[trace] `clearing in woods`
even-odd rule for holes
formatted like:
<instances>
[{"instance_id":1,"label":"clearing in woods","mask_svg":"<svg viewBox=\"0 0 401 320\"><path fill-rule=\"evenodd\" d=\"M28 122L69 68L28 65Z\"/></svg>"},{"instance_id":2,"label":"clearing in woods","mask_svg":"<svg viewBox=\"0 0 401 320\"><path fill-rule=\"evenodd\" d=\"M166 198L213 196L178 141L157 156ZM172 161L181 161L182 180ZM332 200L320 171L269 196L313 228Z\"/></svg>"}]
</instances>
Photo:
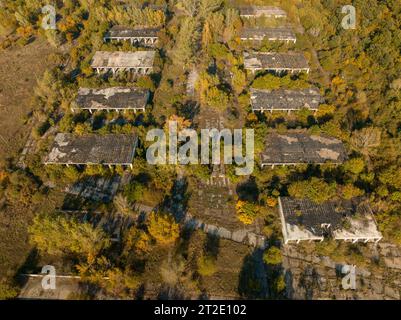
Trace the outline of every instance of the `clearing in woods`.
<instances>
[{"instance_id":1,"label":"clearing in woods","mask_svg":"<svg viewBox=\"0 0 401 320\"><path fill-rule=\"evenodd\" d=\"M37 40L32 43L23 47L13 47L0 51L0 152L1 161L10 157L16 157L24 145L31 128L27 123L27 116L32 110L31 100L37 80L41 78L44 72L49 66L48 59L49 55L55 52L55 49L51 48L46 41L41 40Z\"/></svg>"},{"instance_id":2,"label":"clearing in woods","mask_svg":"<svg viewBox=\"0 0 401 320\"><path fill-rule=\"evenodd\" d=\"M0 162L12 156L15 160L25 143L31 128L27 123L28 115L32 110L31 98L34 92L34 88L46 69L50 67L48 60L49 55L55 52L46 42L37 40L30 44L23 47L13 47L0 51ZM12 277L27 257L30 249L28 242L27 228L33 215L32 210L28 210L24 207L4 205L4 199L0 199L1 206L0 211L0 281L5 277Z\"/></svg>"}]
</instances>

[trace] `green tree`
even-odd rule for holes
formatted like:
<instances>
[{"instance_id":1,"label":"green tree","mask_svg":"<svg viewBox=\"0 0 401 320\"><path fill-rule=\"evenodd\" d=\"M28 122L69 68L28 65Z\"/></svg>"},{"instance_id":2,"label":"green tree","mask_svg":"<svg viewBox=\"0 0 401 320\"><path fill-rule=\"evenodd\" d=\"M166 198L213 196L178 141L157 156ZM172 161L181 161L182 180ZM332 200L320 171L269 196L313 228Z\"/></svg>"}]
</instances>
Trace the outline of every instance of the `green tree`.
<instances>
[{"instance_id":1,"label":"green tree","mask_svg":"<svg viewBox=\"0 0 401 320\"><path fill-rule=\"evenodd\" d=\"M354 158L349 160L344 163L344 168L346 172L349 172L355 175L358 175L363 172L363 171L365 167L365 162L363 159L359 158Z\"/></svg>"},{"instance_id":2,"label":"green tree","mask_svg":"<svg viewBox=\"0 0 401 320\"><path fill-rule=\"evenodd\" d=\"M304 181L300 181L292 183L288 188L288 192L290 196L297 198L307 198L317 203L321 203L331 199L336 196L336 184L334 183L329 184L322 180L314 177L312 179Z\"/></svg>"},{"instance_id":3,"label":"green tree","mask_svg":"<svg viewBox=\"0 0 401 320\"><path fill-rule=\"evenodd\" d=\"M110 246L110 239L101 228L95 228L89 223L81 222L74 218L70 218L60 215L56 215L40 214L34 218L33 224L29 229L30 236L31 241L39 250L52 255L75 254L80 257L86 257L88 262L98 255L101 250Z\"/></svg>"},{"instance_id":4,"label":"green tree","mask_svg":"<svg viewBox=\"0 0 401 320\"><path fill-rule=\"evenodd\" d=\"M181 24L180 30L177 36L175 45L173 49L170 53L170 55L174 63L181 66L185 66L192 61L194 55L194 51L196 47L196 43L199 36L199 33L197 27L197 20L190 18L185 18Z\"/></svg>"},{"instance_id":5,"label":"green tree","mask_svg":"<svg viewBox=\"0 0 401 320\"><path fill-rule=\"evenodd\" d=\"M165 213L156 213L152 212L149 216L148 221L148 231L151 236L155 239L157 243L164 245L168 245L174 243L178 239L179 235L179 225L175 222L173 217L169 214Z\"/></svg>"},{"instance_id":6,"label":"green tree","mask_svg":"<svg viewBox=\"0 0 401 320\"><path fill-rule=\"evenodd\" d=\"M131 205L128 200L124 195L120 194L119 194L117 195L116 195L113 201L114 206L118 213L124 216L130 217L134 216L134 211Z\"/></svg>"},{"instance_id":7,"label":"green tree","mask_svg":"<svg viewBox=\"0 0 401 320\"><path fill-rule=\"evenodd\" d=\"M351 199L355 197L362 196L364 193L364 191L356 187L352 184L346 184L342 189L342 194L345 199Z\"/></svg>"},{"instance_id":8,"label":"green tree","mask_svg":"<svg viewBox=\"0 0 401 320\"><path fill-rule=\"evenodd\" d=\"M278 265L282 263L282 255L281 250L277 247L273 246L266 250L263 256L263 259L266 264L271 265Z\"/></svg>"},{"instance_id":9,"label":"green tree","mask_svg":"<svg viewBox=\"0 0 401 320\"><path fill-rule=\"evenodd\" d=\"M247 82L246 77L246 73L244 72L240 69L236 67L233 67L232 70L232 86L234 90L237 95L241 93L244 89L246 85Z\"/></svg>"},{"instance_id":10,"label":"green tree","mask_svg":"<svg viewBox=\"0 0 401 320\"><path fill-rule=\"evenodd\" d=\"M18 291L13 287L6 283L2 281L0 281L0 300L14 299L18 295Z\"/></svg>"},{"instance_id":11,"label":"green tree","mask_svg":"<svg viewBox=\"0 0 401 320\"><path fill-rule=\"evenodd\" d=\"M198 258L197 263L198 269L198 273L202 276L210 276L216 273L217 270L216 265L215 259L212 257L203 255Z\"/></svg>"}]
</instances>

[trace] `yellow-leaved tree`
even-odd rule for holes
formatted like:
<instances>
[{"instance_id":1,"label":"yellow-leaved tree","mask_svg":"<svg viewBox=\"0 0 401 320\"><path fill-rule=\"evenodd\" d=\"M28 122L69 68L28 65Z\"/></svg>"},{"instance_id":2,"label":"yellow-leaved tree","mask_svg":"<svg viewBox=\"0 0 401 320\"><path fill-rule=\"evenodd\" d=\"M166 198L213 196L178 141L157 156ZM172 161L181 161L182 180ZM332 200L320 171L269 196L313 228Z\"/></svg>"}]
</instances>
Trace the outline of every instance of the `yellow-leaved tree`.
<instances>
[{"instance_id":1,"label":"yellow-leaved tree","mask_svg":"<svg viewBox=\"0 0 401 320\"><path fill-rule=\"evenodd\" d=\"M172 244L176 241L179 236L179 226L171 215L166 213L156 213L152 212L149 217L148 222L148 231L151 236L155 239L157 243L164 245Z\"/></svg>"},{"instance_id":2,"label":"yellow-leaved tree","mask_svg":"<svg viewBox=\"0 0 401 320\"><path fill-rule=\"evenodd\" d=\"M246 225L249 225L253 223L257 216L259 212L259 208L255 205L246 201L239 200L236 205L236 209L238 218L240 221Z\"/></svg>"}]
</instances>

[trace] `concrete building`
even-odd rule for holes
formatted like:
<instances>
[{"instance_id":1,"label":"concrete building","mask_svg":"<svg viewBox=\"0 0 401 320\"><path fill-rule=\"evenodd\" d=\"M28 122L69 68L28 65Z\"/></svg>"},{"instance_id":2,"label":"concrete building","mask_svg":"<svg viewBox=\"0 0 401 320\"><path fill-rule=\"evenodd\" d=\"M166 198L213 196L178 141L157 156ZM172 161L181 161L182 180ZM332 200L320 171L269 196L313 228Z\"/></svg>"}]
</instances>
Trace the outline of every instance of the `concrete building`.
<instances>
[{"instance_id":1,"label":"concrete building","mask_svg":"<svg viewBox=\"0 0 401 320\"><path fill-rule=\"evenodd\" d=\"M289 165L310 164L324 164L326 163L341 164L348 158L343 144L340 140L330 137L309 135L305 133L296 133L278 134L275 133L268 135L265 144L265 149L261 156L261 167L269 166L274 167L278 165L289 166Z\"/></svg>"},{"instance_id":2,"label":"concrete building","mask_svg":"<svg viewBox=\"0 0 401 320\"><path fill-rule=\"evenodd\" d=\"M272 18L285 18L287 17L287 13L285 11L278 7L270 6L240 6L242 7L238 7L238 8L240 12L240 16L244 18L257 18L265 16L265 17Z\"/></svg>"},{"instance_id":3,"label":"concrete building","mask_svg":"<svg viewBox=\"0 0 401 320\"><path fill-rule=\"evenodd\" d=\"M315 112L318 110L320 104L323 103L323 99L321 95L319 89L313 87L308 89L292 90L279 89L275 90L269 90L251 89L251 105L254 112L258 111L262 112L267 111L273 112L274 111L283 111L288 112L301 110L303 107Z\"/></svg>"},{"instance_id":4,"label":"concrete building","mask_svg":"<svg viewBox=\"0 0 401 320\"><path fill-rule=\"evenodd\" d=\"M109 134L105 135L89 134L79 136L71 134L62 133L58 133L48 155L44 161L45 165L53 164L66 165L86 165L97 164L106 165L110 167L118 165L132 167L135 151L139 140L135 134L128 135L122 134Z\"/></svg>"},{"instance_id":5,"label":"concrete building","mask_svg":"<svg viewBox=\"0 0 401 320\"><path fill-rule=\"evenodd\" d=\"M158 33L160 30L160 28L137 28L122 26L117 25L112 27L106 34L104 37L104 42L111 41L129 41L132 45L137 44L137 45L150 46L154 45L158 39Z\"/></svg>"},{"instance_id":6,"label":"concrete building","mask_svg":"<svg viewBox=\"0 0 401 320\"><path fill-rule=\"evenodd\" d=\"M256 52L252 53L244 53L244 64L246 69L251 71L252 73L256 73L258 71L271 71L279 74L284 72L289 73L298 73L303 72L310 73L310 68L308 62L305 57L302 53L289 52L289 53L261 52Z\"/></svg>"},{"instance_id":7,"label":"concrete building","mask_svg":"<svg viewBox=\"0 0 401 320\"><path fill-rule=\"evenodd\" d=\"M125 9L128 10L133 8L142 9L142 10L147 9L155 11L160 11L164 13L166 13L168 8L167 4L155 4L148 1L141 3L141 1L123 0L117 0L117 5L121 6Z\"/></svg>"},{"instance_id":8,"label":"concrete building","mask_svg":"<svg viewBox=\"0 0 401 320\"><path fill-rule=\"evenodd\" d=\"M145 112L145 110L150 94L149 90L133 87L112 87L110 88L96 89L84 88L80 88L76 99L71 108L73 112L76 110L89 110L91 113L100 110L105 110L109 111L111 110L120 111L133 110L134 112L141 111Z\"/></svg>"},{"instance_id":9,"label":"concrete building","mask_svg":"<svg viewBox=\"0 0 401 320\"><path fill-rule=\"evenodd\" d=\"M291 42L295 44L297 39L295 34L291 28L283 27L278 28L244 28L241 33L241 41L261 41L265 39L269 41L281 41L289 43Z\"/></svg>"},{"instance_id":10,"label":"concrete building","mask_svg":"<svg viewBox=\"0 0 401 320\"><path fill-rule=\"evenodd\" d=\"M378 242L382 239L382 235L378 230L372 211L368 203L362 199L356 198L349 200L333 200L318 204L306 199L297 199L289 197L281 197L279 200L279 209L283 235L285 244L296 243L303 241L322 241L326 238L332 238L336 240L348 241L355 243L359 241L366 243L369 242Z\"/></svg>"},{"instance_id":11,"label":"concrete building","mask_svg":"<svg viewBox=\"0 0 401 320\"><path fill-rule=\"evenodd\" d=\"M148 51L126 52L115 52L97 51L93 57L91 66L99 73L112 71L114 74L121 71L131 71L137 74L144 74L142 75L150 74L153 70L153 66L155 55L155 51Z\"/></svg>"}]
</instances>

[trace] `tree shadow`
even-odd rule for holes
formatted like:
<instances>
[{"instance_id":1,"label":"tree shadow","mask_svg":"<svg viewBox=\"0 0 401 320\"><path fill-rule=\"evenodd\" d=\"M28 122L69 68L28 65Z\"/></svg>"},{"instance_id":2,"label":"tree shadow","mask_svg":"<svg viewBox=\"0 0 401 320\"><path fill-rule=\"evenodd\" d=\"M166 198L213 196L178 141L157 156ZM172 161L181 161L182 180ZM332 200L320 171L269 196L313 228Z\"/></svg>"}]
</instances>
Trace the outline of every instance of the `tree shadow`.
<instances>
[{"instance_id":1,"label":"tree shadow","mask_svg":"<svg viewBox=\"0 0 401 320\"><path fill-rule=\"evenodd\" d=\"M215 259L217 259L220 249L220 239L217 235L211 234L208 233L205 245L205 251L206 255L213 257Z\"/></svg>"},{"instance_id":2,"label":"tree shadow","mask_svg":"<svg viewBox=\"0 0 401 320\"><path fill-rule=\"evenodd\" d=\"M161 207L165 209L173 214L177 222L182 222L185 217L187 212L188 204L190 197L190 193L188 190L188 183L187 178L183 177L175 181L170 194L163 200Z\"/></svg>"},{"instance_id":3,"label":"tree shadow","mask_svg":"<svg viewBox=\"0 0 401 320\"><path fill-rule=\"evenodd\" d=\"M284 276L286 287L285 291L286 295L286 298L291 300L292 299L293 299L295 295L295 291L293 285L293 275L291 270L286 270Z\"/></svg>"},{"instance_id":4,"label":"tree shadow","mask_svg":"<svg viewBox=\"0 0 401 320\"><path fill-rule=\"evenodd\" d=\"M236 191L238 195L241 200L246 200L250 202L255 202L258 200L260 191L254 177L250 177L247 181L237 186Z\"/></svg>"},{"instance_id":5,"label":"tree shadow","mask_svg":"<svg viewBox=\"0 0 401 320\"><path fill-rule=\"evenodd\" d=\"M307 300L311 300L314 298L314 294L316 290L319 290L319 275L316 270L313 266L307 266L300 276L300 280L299 283L300 287L304 289L305 291L305 299Z\"/></svg>"},{"instance_id":6,"label":"tree shadow","mask_svg":"<svg viewBox=\"0 0 401 320\"><path fill-rule=\"evenodd\" d=\"M193 101L191 100L189 101L188 101L184 104L178 107L177 108L178 115L190 120L192 122L194 122L195 118L199 115L200 111L200 105L197 101Z\"/></svg>"},{"instance_id":7,"label":"tree shadow","mask_svg":"<svg viewBox=\"0 0 401 320\"><path fill-rule=\"evenodd\" d=\"M158 300L187 300L191 298L187 295L186 295L185 291L180 288L177 286L163 285L160 290L157 297Z\"/></svg>"},{"instance_id":8,"label":"tree shadow","mask_svg":"<svg viewBox=\"0 0 401 320\"><path fill-rule=\"evenodd\" d=\"M22 288L27 282L29 278L21 275L24 274L35 272L37 270L40 257L37 249L33 248L28 255L24 262L18 269L15 274L13 278L14 283L20 287Z\"/></svg>"},{"instance_id":9,"label":"tree shadow","mask_svg":"<svg viewBox=\"0 0 401 320\"><path fill-rule=\"evenodd\" d=\"M266 272L263 260L263 251L260 249L256 249L254 252L246 256L243 262L243 265L239 277L238 292L242 298L247 299L266 299L269 295L267 281Z\"/></svg>"}]
</instances>

